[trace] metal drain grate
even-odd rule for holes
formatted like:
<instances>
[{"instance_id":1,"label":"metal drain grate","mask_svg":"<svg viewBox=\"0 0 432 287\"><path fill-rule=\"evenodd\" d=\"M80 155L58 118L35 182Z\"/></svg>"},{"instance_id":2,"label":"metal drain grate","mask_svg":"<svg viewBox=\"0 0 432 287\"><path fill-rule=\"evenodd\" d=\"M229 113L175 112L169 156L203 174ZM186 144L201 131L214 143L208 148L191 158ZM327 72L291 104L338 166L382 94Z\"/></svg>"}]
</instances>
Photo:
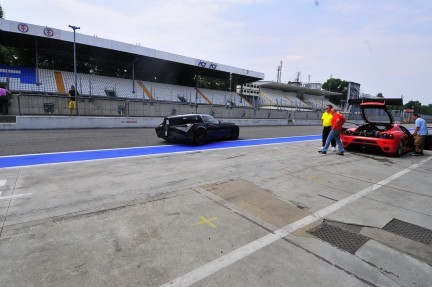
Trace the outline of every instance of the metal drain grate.
<instances>
[{"instance_id":1,"label":"metal drain grate","mask_svg":"<svg viewBox=\"0 0 432 287\"><path fill-rule=\"evenodd\" d=\"M416 225L396 219L392 219L388 224L383 227L382 229L395 234L427 245L431 245L432 241L432 230Z\"/></svg>"},{"instance_id":2,"label":"metal drain grate","mask_svg":"<svg viewBox=\"0 0 432 287\"><path fill-rule=\"evenodd\" d=\"M322 224L311 229L307 231L309 233L327 242L348 252L353 254L364 244L368 241L368 238L362 235L356 234L335 226L330 225L323 222Z\"/></svg>"}]
</instances>

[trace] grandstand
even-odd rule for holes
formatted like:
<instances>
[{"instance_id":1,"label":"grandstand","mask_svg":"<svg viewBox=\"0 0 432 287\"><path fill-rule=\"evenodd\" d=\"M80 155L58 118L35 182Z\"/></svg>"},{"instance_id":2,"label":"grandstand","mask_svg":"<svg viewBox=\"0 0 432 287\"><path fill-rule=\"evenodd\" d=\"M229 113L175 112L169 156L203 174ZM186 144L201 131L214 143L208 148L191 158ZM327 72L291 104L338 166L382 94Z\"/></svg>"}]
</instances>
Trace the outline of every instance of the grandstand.
<instances>
[{"instance_id":1,"label":"grandstand","mask_svg":"<svg viewBox=\"0 0 432 287\"><path fill-rule=\"evenodd\" d=\"M0 46L26 50L36 56L34 67L11 66L0 62L0 83L6 83L11 92L50 95L65 95L76 80L76 88L83 97L97 97L121 99L134 99L143 101L233 107L264 108L308 111L321 109L329 102L324 96L340 94L286 84L261 81L265 74L245 69L233 67L209 61L187 57L138 46L80 34L76 35L77 74L73 73L73 32L8 20L0 19ZM198 79L208 79L217 81L220 91L202 85L208 80L199 82ZM236 92L228 91L232 85L242 87L250 85L249 90L241 89ZM104 67L116 67L117 75L104 73ZM38 62L45 63L39 68Z\"/></svg>"},{"instance_id":2,"label":"grandstand","mask_svg":"<svg viewBox=\"0 0 432 287\"><path fill-rule=\"evenodd\" d=\"M310 109L310 107L298 98L297 98L295 93L272 89L266 88L261 88L260 92L260 96L262 96L264 100L263 106L272 106L288 108L300 110L301 109Z\"/></svg>"},{"instance_id":3,"label":"grandstand","mask_svg":"<svg viewBox=\"0 0 432 287\"><path fill-rule=\"evenodd\" d=\"M160 83L147 81L139 81L140 92L142 93L143 90L147 90L149 92L147 96L150 100L159 101L182 102L189 102L187 103L195 102L195 95L196 93L195 88L169 84Z\"/></svg>"},{"instance_id":4,"label":"grandstand","mask_svg":"<svg viewBox=\"0 0 432 287\"><path fill-rule=\"evenodd\" d=\"M178 102L217 105L240 106L250 106L247 102L243 100L237 93L203 88L199 88L154 82L111 77L89 74L77 73L77 89L81 96L131 98L155 101ZM74 73L66 71L59 71L44 69L39 69L0 65L0 82L9 82L9 90L22 93L31 92L36 92L46 94L66 94L70 86L74 84Z\"/></svg>"},{"instance_id":5,"label":"grandstand","mask_svg":"<svg viewBox=\"0 0 432 287\"><path fill-rule=\"evenodd\" d=\"M334 107L339 109L339 107L333 103L332 104L329 100L322 96L312 95L308 94L304 94L303 96L304 98L304 102L305 102L311 107L316 110L321 110L325 109L325 106L330 105L334 106Z\"/></svg>"},{"instance_id":6,"label":"grandstand","mask_svg":"<svg viewBox=\"0 0 432 287\"><path fill-rule=\"evenodd\" d=\"M72 79L73 68L74 42L76 45L77 71L80 77L83 94L103 95L106 89L114 91L119 95L130 97L134 95L132 87L138 86L137 80L182 86L196 87L195 79L199 77L204 78L221 80L226 82L230 81L235 85L256 81L264 78L264 74L247 69L229 66L202 59L192 58L139 46L81 34L76 34L76 41L72 31L58 29L26 23L0 19L0 45L6 47L25 50L31 55L36 55L35 66L31 68L20 67L15 75L13 68L7 68L1 76L20 80L20 84L29 84L30 86L20 86L20 90L48 92L48 88L38 87L39 82L39 76L45 76L43 69L60 70L67 89ZM103 67L114 67L128 76L117 76L117 78L129 78L129 82L122 79L115 80L98 78L102 80L101 84L92 81L93 74L114 77L103 73ZM169 89L172 87L159 86L161 98L175 98L178 93ZM28 83L21 81L22 76L32 80ZM109 80L111 85L102 84ZM47 74L47 78L52 76ZM50 92L54 92L51 87Z\"/></svg>"},{"instance_id":7,"label":"grandstand","mask_svg":"<svg viewBox=\"0 0 432 287\"><path fill-rule=\"evenodd\" d=\"M199 89L201 95L208 99L210 103L216 105L237 106L250 106L247 102L242 100L242 99L237 93L233 92L226 91L222 91L207 89Z\"/></svg>"},{"instance_id":8,"label":"grandstand","mask_svg":"<svg viewBox=\"0 0 432 287\"><path fill-rule=\"evenodd\" d=\"M8 82L8 86L11 91L23 93L30 92L34 93L55 94L66 94L72 84L74 86L74 73L66 71L58 71L46 69L39 69L24 67L10 66L0 65L0 82ZM123 97L135 97L132 92L133 88L133 84L132 80L78 73L77 76L77 88L81 95L88 96L108 96L106 91L114 91L116 96Z\"/></svg>"},{"instance_id":9,"label":"grandstand","mask_svg":"<svg viewBox=\"0 0 432 287\"><path fill-rule=\"evenodd\" d=\"M253 97L257 95L259 96L258 102L260 102L263 107L276 107L280 109L297 110L320 110L324 109L325 105L330 104L336 106L327 99L326 96L341 96L341 93L330 92L322 90L308 88L301 85L295 85L276 82L258 81L260 82L254 82L253 85L244 85L237 91L241 91L245 95ZM260 92L253 91L253 96L250 92L252 86Z\"/></svg>"}]
</instances>

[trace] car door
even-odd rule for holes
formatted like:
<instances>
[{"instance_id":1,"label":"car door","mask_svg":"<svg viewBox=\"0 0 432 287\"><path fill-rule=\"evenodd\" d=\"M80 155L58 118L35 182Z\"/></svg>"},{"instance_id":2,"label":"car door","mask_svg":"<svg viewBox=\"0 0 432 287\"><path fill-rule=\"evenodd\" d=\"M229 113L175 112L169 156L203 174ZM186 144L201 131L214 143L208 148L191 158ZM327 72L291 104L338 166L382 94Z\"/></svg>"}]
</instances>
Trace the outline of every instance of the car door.
<instances>
[{"instance_id":1,"label":"car door","mask_svg":"<svg viewBox=\"0 0 432 287\"><path fill-rule=\"evenodd\" d=\"M232 127L231 125L226 123L221 122L217 125L219 125L219 134L220 138L225 138L230 137L231 133L231 129Z\"/></svg>"},{"instance_id":2,"label":"car door","mask_svg":"<svg viewBox=\"0 0 432 287\"><path fill-rule=\"evenodd\" d=\"M203 115L202 117L204 122L204 124L207 130L207 137L210 139L217 139L221 137L220 133L221 133L219 125L219 122L212 117L207 115Z\"/></svg>"},{"instance_id":3,"label":"car door","mask_svg":"<svg viewBox=\"0 0 432 287\"><path fill-rule=\"evenodd\" d=\"M205 125L206 123L208 138L213 139L213 140L216 139L220 138L220 132L218 124L210 122L206 122Z\"/></svg>"}]
</instances>

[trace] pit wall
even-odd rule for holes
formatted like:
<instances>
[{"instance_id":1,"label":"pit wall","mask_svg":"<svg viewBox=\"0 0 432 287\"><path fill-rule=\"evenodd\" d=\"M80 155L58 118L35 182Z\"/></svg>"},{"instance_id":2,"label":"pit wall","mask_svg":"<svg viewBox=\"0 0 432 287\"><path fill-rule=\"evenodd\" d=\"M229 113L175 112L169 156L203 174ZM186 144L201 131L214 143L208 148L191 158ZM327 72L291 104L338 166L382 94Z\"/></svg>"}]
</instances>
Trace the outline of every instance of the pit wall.
<instances>
[{"instance_id":1,"label":"pit wall","mask_svg":"<svg viewBox=\"0 0 432 287\"><path fill-rule=\"evenodd\" d=\"M187 103L169 102L151 102L138 99L98 98L81 98L77 103L78 109L71 114L68 108L68 97L64 96L46 95L14 94L11 98L9 109L9 115L16 115L16 123L8 123L0 124L0 129L46 129L69 128L113 128L136 127L155 127L162 122L163 117L174 115L195 113L210 114L219 120L233 122L241 126L278 125L320 125L321 112L302 111L274 109L256 109L244 106L199 105Z\"/></svg>"},{"instance_id":2,"label":"pit wall","mask_svg":"<svg viewBox=\"0 0 432 287\"><path fill-rule=\"evenodd\" d=\"M143 101L139 99L124 99L103 97L97 98L96 97L86 98L82 97L77 103L78 111L74 110L72 115L95 117L162 117L181 114L198 113L210 114L217 118L260 119L294 119L294 117L301 119L316 120L320 120L320 112L311 112L296 114L300 111L290 111L278 109L256 109L245 106L201 105L176 102L157 102ZM64 96L43 95L13 94L11 100L11 104L9 108L9 114L18 116L31 115L37 115L64 116L71 115L68 106L68 97Z\"/></svg>"},{"instance_id":3,"label":"pit wall","mask_svg":"<svg viewBox=\"0 0 432 287\"><path fill-rule=\"evenodd\" d=\"M164 117L93 117L81 116L77 117L71 116L17 116L16 123L0 123L0 130L34 129L75 129L82 128L153 128L159 125L162 121ZM240 126L270 126L293 125L318 125L321 123L317 120L301 120L288 123L287 120L279 119L232 119L218 118L225 122L233 122Z\"/></svg>"}]
</instances>

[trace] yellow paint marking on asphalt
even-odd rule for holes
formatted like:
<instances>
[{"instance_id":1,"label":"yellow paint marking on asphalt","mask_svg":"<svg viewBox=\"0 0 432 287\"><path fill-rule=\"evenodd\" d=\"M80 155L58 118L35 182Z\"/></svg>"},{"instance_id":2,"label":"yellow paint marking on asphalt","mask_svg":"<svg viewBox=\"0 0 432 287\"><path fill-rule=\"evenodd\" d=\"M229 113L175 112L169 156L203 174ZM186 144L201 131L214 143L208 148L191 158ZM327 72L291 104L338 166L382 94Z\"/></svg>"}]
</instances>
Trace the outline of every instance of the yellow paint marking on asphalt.
<instances>
[{"instance_id":1,"label":"yellow paint marking on asphalt","mask_svg":"<svg viewBox=\"0 0 432 287\"><path fill-rule=\"evenodd\" d=\"M203 216L199 216L200 220L200 221L197 222L193 225L208 224L210 227L215 228L216 228L216 226L212 221L218 220L217 219L217 217L213 217L208 219L207 218Z\"/></svg>"}]
</instances>

